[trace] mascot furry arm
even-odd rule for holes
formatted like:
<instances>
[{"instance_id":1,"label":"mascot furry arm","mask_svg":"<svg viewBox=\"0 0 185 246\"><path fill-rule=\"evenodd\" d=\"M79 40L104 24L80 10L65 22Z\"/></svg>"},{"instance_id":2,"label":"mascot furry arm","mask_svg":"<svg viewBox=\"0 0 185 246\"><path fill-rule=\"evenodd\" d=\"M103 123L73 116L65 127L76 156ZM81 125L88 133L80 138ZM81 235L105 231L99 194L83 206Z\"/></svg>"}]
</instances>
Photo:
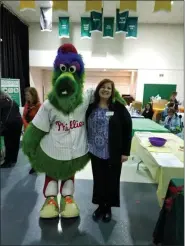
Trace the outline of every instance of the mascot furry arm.
<instances>
[{"instance_id":1,"label":"mascot furry arm","mask_svg":"<svg viewBox=\"0 0 185 246\"><path fill-rule=\"evenodd\" d=\"M86 111L93 97L93 90L83 93L84 77L84 64L82 58L77 52L74 46L70 44L63 44L58 50L54 63L52 82L52 88L47 99L40 108L36 116L26 130L23 139L23 151L28 157L32 166L37 172L41 172L46 174L43 192L46 199L40 212L40 218L52 218L60 216L66 218L73 218L79 216L79 210L73 196L74 192L74 176L76 172L81 170L89 162L88 151L88 147L86 134L85 117ZM61 194L60 209L57 201L58 189L58 180L62 180L60 191ZM115 96L116 100L125 103L116 91Z\"/></svg>"}]
</instances>

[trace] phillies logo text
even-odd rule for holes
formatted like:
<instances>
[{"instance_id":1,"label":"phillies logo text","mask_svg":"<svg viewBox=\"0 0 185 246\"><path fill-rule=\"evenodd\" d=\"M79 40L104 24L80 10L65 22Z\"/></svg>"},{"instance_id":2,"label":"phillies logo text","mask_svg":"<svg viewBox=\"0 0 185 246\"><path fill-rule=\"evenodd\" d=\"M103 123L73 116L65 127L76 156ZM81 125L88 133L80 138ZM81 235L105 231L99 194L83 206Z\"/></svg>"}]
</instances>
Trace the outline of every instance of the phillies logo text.
<instances>
[{"instance_id":1,"label":"phillies logo text","mask_svg":"<svg viewBox=\"0 0 185 246\"><path fill-rule=\"evenodd\" d=\"M58 131L62 130L65 131L69 131L70 129L79 128L83 126L84 124L84 122L79 122L75 120L72 121L71 120L69 124L60 122L61 121L56 121L56 125L58 126Z\"/></svg>"}]
</instances>

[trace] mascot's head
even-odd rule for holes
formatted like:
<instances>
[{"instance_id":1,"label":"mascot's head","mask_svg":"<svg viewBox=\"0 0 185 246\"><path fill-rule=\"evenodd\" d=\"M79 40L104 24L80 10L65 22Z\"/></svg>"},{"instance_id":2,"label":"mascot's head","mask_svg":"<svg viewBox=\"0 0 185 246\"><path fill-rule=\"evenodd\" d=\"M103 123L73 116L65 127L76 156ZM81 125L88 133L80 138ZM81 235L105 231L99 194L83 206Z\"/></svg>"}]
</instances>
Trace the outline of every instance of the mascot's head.
<instances>
[{"instance_id":1,"label":"mascot's head","mask_svg":"<svg viewBox=\"0 0 185 246\"><path fill-rule=\"evenodd\" d=\"M71 44L65 44L60 46L58 50L57 55L54 62L54 67L52 81L52 90L48 96L49 101L59 110L66 114L72 112L82 101L83 97L82 97L84 78L84 64L81 55L78 54L76 48Z\"/></svg>"}]
</instances>

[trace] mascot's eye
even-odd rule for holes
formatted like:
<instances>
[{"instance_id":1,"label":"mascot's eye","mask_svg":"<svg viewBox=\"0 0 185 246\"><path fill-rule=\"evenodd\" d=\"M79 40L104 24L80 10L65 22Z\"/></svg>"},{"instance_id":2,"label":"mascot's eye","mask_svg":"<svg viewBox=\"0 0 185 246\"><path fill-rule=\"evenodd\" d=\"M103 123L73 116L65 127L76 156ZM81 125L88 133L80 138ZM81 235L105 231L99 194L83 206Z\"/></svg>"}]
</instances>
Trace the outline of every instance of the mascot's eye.
<instances>
[{"instance_id":1,"label":"mascot's eye","mask_svg":"<svg viewBox=\"0 0 185 246\"><path fill-rule=\"evenodd\" d=\"M68 69L67 68L64 64L60 64L60 69L63 73L64 72Z\"/></svg>"},{"instance_id":2,"label":"mascot's eye","mask_svg":"<svg viewBox=\"0 0 185 246\"><path fill-rule=\"evenodd\" d=\"M70 66L69 68L69 72L74 73L76 72L76 66L72 65L74 66Z\"/></svg>"}]
</instances>

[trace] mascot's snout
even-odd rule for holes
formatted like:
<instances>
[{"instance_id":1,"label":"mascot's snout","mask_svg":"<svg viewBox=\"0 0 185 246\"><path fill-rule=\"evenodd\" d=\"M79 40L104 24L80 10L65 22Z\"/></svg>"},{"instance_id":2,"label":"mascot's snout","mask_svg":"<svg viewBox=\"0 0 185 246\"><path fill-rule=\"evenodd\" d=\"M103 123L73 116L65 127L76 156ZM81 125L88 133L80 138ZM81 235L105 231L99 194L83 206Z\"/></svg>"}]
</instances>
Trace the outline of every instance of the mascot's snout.
<instances>
[{"instance_id":1,"label":"mascot's snout","mask_svg":"<svg viewBox=\"0 0 185 246\"><path fill-rule=\"evenodd\" d=\"M67 72L62 74L58 77L58 78L56 82L56 91L59 97L62 96L70 96L74 94L77 88L77 84L73 75Z\"/></svg>"}]
</instances>

